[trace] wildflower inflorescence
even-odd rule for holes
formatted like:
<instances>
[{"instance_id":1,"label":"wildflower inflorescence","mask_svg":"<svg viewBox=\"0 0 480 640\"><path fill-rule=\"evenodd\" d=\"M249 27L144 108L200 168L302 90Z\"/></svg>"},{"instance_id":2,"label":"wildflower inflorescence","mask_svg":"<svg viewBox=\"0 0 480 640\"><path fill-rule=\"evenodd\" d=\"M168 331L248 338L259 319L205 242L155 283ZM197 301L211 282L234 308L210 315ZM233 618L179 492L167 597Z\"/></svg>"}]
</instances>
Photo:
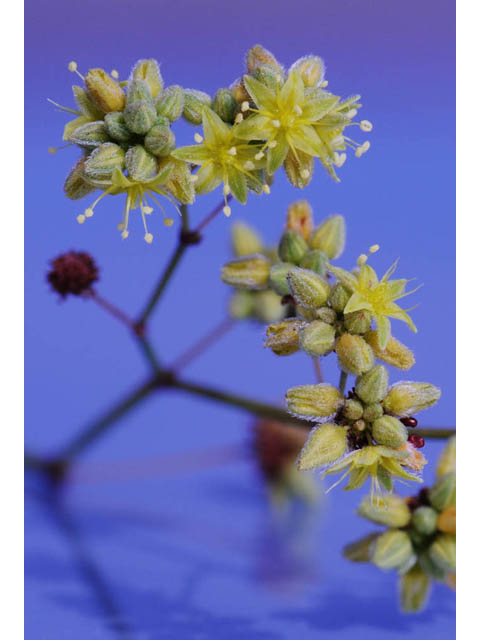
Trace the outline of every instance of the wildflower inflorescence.
<instances>
[{"instance_id":1,"label":"wildflower inflorescence","mask_svg":"<svg viewBox=\"0 0 480 640\"><path fill-rule=\"evenodd\" d=\"M222 185L225 216L230 216L229 195L245 205L249 191L259 194L268 194L276 171L283 165L290 182L300 189L309 183L313 175L314 159L318 158L333 178L338 181L335 171L346 159L345 148L352 147L357 158L369 148L369 142L357 143L345 135L346 126L357 125L366 133L373 128L367 120L355 122L359 95L343 100L326 90L323 61L316 55L298 59L287 73L270 52L256 44L246 55L246 74L228 88L220 88L212 98L204 92L175 85L165 87L158 63L155 59L138 60L126 80L120 80L119 71L107 72L100 68L90 69L83 77L76 62L70 62L67 68L81 79L83 86L73 86L76 109L52 103L63 111L76 116L64 127L63 140L82 149L82 155L66 179L65 192L70 199L80 199L99 189L102 193L76 218L80 225L93 216L97 204L107 195L125 194L123 215L118 227L123 239L129 236L130 211L139 209L143 224L145 242L151 243L154 235L147 229L147 218L157 207L163 212L165 226L171 226L175 220L166 214L159 199L165 199L175 205L192 203L197 195L207 193ZM195 145L176 147L176 138L171 125L181 117L194 126L202 124L204 134L194 133Z\"/></svg>"},{"instance_id":2,"label":"wildflower inflorescence","mask_svg":"<svg viewBox=\"0 0 480 640\"><path fill-rule=\"evenodd\" d=\"M402 320L416 332L410 316L396 302L414 291L406 292L407 279L392 279L397 262L380 278L368 263L369 257L378 251L379 245L372 245L368 254L362 254L353 269L348 271L331 264L342 254L345 242L345 223L342 216L334 214L315 227L311 206L305 201L298 201L289 206L286 227L280 239L277 251L259 253L261 247L245 244L252 253L228 262L222 269L222 280L237 289L237 295L271 291L281 296L286 309L285 317L267 326L265 346L278 356L285 356L302 351L315 358L335 353L342 376L339 388L327 383L310 384L291 387L286 394L287 409L293 416L317 423L297 460L300 470L322 468L324 475L341 474L334 487L349 475L347 490L359 488L370 478L371 499L380 491L392 492L394 478L420 482L420 473L427 461L420 451L424 444L423 438L409 431L418 425L414 415L436 403L441 391L430 383L402 381L389 386L388 364L403 370L409 370L415 362L414 353L391 335L390 318ZM348 374L356 377L354 387L345 394L345 385Z\"/></svg>"}]
</instances>

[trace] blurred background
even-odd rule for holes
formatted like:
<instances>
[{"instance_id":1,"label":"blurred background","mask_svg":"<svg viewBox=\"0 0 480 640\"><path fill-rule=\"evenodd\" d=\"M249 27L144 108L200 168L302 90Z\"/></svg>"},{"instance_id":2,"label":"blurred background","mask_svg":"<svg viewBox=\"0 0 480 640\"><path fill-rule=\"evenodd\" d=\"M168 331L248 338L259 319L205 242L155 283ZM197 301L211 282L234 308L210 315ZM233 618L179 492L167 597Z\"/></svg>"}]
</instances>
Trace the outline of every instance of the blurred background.
<instances>
[{"instance_id":1,"label":"blurred background","mask_svg":"<svg viewBox=\"0 0 480 640\"><path fill-rule=\"evenodd\" d=\"M235 203L230 221L221 216L207 228L203 243L188 252L151 321L151 337L166 364L226 316L230 290L219 281L219 268L230 255L231 220L242 220L259 229L268 245L278 241L288 204L303 197L311 202L317 220L336 212L347 218L347 248L339 263L347 268L374 242L382 246L370 263L381 272L400 256L399 277L414 278L425 286L409 300L419 335L394 320L394 335L415 350L417 363L407 377L432 382L444 390L440 403L420 416L422 427L452 427L455 423L454 207L455 79L454 3L450 0L393 2L369 1L226 2L179 0L82 0L38 2L27 0L25 41L26 241L26 447L38 455L54 455L87 425L146 377L148 368L126 329L92 304L72 297L63 303L48 288L45 277L50 258L70 249L90 251L101 268L100 293L134 316L140 310L176 242L179 225L166 230L158 217L150 220L155 243L145 245L139 219L134 218L129 239L122 243L116 230L120 215L119 198L105 199L90 222L80 227L75 218L87 204L66 200L61 184L78 154L73 148L48 156L47 147L59 145L67 114L57 113L47 98L73 107L68 61L77 60L81 72L95 66L118 70L124 78L138 57L157 57L165 82L214 92L243 73L243 55L252 44L263 43L287 66L309 52L324 57L330 89L338 95L362 94L361 116L374 122L369 153L357 160L350 153L337 185L318 167L311 185L300 193L279 173L270 197L250 197L247 207ZM310 508L294 505L275 510L251 448L252 420L243 412L171 391L153 395L81 455L76 473L54 504L39 477L27 476L26 523L27 637L49 640L59 638L246 638L259 639L368 637L372 640L430 637L443 640L454 637L454 595L437 584L426 612L411 617L398 613L396 576L369 566L351 565L340 556L342 547L373 528L353 514L363 494L336 490ZM264 327L242 322L184 372L189 378L279 404L288 386L315 382L311 361L301 353L281 360L262 348ZM190 214L195 224L219 201L220 191L198 199ZM442 444L429 441L424 451L430 461L424 473L428 485ZM191 143L195 128L179 122L174 126L178 145ZM326 379L338 380L334 358L324 366ZM392 370L393 381L405 376Z\"/></svg>"}]
</instances>

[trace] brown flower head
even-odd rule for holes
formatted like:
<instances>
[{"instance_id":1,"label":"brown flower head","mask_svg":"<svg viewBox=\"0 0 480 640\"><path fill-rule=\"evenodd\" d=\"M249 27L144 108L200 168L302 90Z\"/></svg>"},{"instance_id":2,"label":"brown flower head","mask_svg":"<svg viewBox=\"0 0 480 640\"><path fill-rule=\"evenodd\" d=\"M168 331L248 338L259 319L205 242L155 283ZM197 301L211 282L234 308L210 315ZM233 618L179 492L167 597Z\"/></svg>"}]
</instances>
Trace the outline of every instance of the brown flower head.
<instances>
[{"instance_id":1,"label":"brown flower head","mask_svg":"<svg viewBox=\"0 0 480 640\"><path fill-rule=\"evenodd\" d=\"M62 297L66 297L68 294L79 295L90 289L91 285L98 280L98 268L93 259L88 253L82 252L71 251L60 255L51 262L52 269L47 273L47 279L53 289L59 293Z\"/></svg>"}]
</instances>

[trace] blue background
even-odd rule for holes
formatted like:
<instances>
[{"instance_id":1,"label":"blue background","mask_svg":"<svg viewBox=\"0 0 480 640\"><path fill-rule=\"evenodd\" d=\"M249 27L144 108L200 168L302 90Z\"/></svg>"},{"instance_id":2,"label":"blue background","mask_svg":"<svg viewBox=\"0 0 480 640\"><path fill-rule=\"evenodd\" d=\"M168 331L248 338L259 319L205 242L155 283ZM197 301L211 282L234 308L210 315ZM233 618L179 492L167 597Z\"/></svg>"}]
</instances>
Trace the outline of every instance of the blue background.
<instances>
[{"instance_id":1,"label":"blue background","mask_svg":"<svg viewBox=\"0 0 480 640\"><path fill-rule=\"evenodd\" d=\"M176 242L178 225L168 230L152 215L153 246L145 246L139 219L134 218L129 240L121 242L116 229L121 213L118 197L104 200L92 220L80 227L75 219L87 204L66 200L61 183L78 154L71 148L49 157L47 147L59 145L66 116L55 111L45 98L73 106L68 61L77 59L81 72L96 66L118 69L124 78L137 58L154 56L161 61L164 81L211 92L228 84L243 71L243 57L248 47L260 41L287 65L308 52L325 58L330 89L341 96L362 93L361 116L374 122L370 151L358 161L351 153L336 185L319 167L310 187L299 193L279 174L270 196L251 197L246 208L235 203L231 220L242 219L260 229L267 243L277 242L288 203L300 198L310 199L318 219L339 212L347 218L348 240L341 264L348 268L374 242L382 247L371 263L381 272L400 256L399 277L417 278L425 286L407 302L420 305L412 313L420 333L415 336L402 323L394 322L394 334L414 349L418 362L406 377L433 382L444 390L438 405L421 416L422 426L450 427L455 424L454 263L454 3L450 1L278 2L104 1L26 2L26 197L26 446L39 454L54 454L100 412L117 401L147 374L147 367L126 330L92 304L74 298L61 304L44 282L49 259L68 249L89 250L102 269L98 291L133 315L139 311ZM81 552L91 557L137 638L331 638L368 637L372 640L409 637L454 638L453 594L437 585L427 612L408 618L397 613L395 576L367 567L350 565L340 557L341 546L371 529L352 513L361 496L333 492L324 505L295 524L272 516L262 483L246 450L251 421L243 413L173 392L151 397L81 457L86 471L63 492L62 521L31 494L43 488L28 484L26 526L27 638L115 638L102 609L102 598L81 571L71 543L71 521L80 529ZM219 268L229 255L230 221L220 216L207 230L203 244L189 251L151 322L152 338L166 363L225 316L229 292L219 280ZM300 355L280 360L261 348L263 328L247 323L240 325L186 371L191 378L278 403L290 385L313 382L312 363ZM199 221L219 200L218 192L201 198L192 209L192 221ZM431 479L440 445L428 442L426 480ZM190 144L195 130L180 122L175 128L178 144ZM337 380L335 361L325 366L327 377ZM197 469L203 455L211 461ZM120 472L108 471L117 460ZM404 377L392 371L392 381Z\"/></svg>"}]
</instances>

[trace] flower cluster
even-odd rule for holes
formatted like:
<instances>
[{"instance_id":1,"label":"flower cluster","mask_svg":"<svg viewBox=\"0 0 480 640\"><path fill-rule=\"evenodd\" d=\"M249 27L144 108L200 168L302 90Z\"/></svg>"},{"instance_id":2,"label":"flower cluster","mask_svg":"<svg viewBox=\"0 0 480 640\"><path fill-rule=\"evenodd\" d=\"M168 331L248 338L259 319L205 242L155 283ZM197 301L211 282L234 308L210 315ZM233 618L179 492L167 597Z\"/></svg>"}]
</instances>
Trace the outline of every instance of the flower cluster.
<instances>
[{"instance_id":1,"label":"flower cluster","mask_svg":"<svg viewBox=\"0 0 480 640\"><path fill-rule=\"evenodd\" d=\"M310 205L303 200L290 205L287 214L287 224L278 246L278 260L258 252L258 247L252 247L252 253L227 263L222 269L222 280L238 289L250 291L275 291L289 308L289 317L268 326L265 346L278 355L285 356L302 350L312 357L326 356L335 352L342 375L340 388L324 383L297 386L286 391L287 410L294 416L317 423L299 457L298 466L303 470L323 467L325 475L344 472L339 481L350 475L346 489L358 489L370 477L372 497L377 490L393 490L393 477L420 482L415 472L422 470L426 460L418 450L424 445L423 439L408 430L418 425L414 414L433 405L440 398L440 389L428 383L405 381L389 386L389 374L383 362L407 371L415 362L414 353L391 335L390 318L402 320L416 331L408 313L395 302L410 293L405 291L407 279L391 280L396 264L380 279L367 261L368 255L360 256L354 269L347 271L331 264L343 251L345 240L345 224L342 216L332 216L315 227ZM345 395L345 385L348 375L356 376L355 386ZM370 250L371 255L379 249L376 244Z\"/></svg>"},{"instance_id":2,"label":"flower cluster","mask_svg":"<svg viewBox=\"0 0 480 640\"><path fill-rule=\"evenodd\" d=\"M51 261L51 268L47 275L47 279L53 289L59 293L62 299L69 295L81 295L89 291L91 287L98 279L98 268L94 260L89 254L84 252L71 251L58 256Z\"/></svg>"},{"instance_id":3,"label":"flower cluster","mask_svg":"<svg viewBox=\"0 0 480 640\"><path fill-rule=\"evenodd\" d=\"M419 611L427 603L432 581L444 583L455 589L456 515L455 436L448 441L438 464L435 484L430 489L424 488L416 496L405 499L394 494L380 498L375 503L365 498L357 513L373 522L388 527L387 532L371 534L345 548L344 555L354 562L370 562L382 569L396 569L400 576L400 596L402 609L407 612Z\"/></svg>"}]
</instances>

